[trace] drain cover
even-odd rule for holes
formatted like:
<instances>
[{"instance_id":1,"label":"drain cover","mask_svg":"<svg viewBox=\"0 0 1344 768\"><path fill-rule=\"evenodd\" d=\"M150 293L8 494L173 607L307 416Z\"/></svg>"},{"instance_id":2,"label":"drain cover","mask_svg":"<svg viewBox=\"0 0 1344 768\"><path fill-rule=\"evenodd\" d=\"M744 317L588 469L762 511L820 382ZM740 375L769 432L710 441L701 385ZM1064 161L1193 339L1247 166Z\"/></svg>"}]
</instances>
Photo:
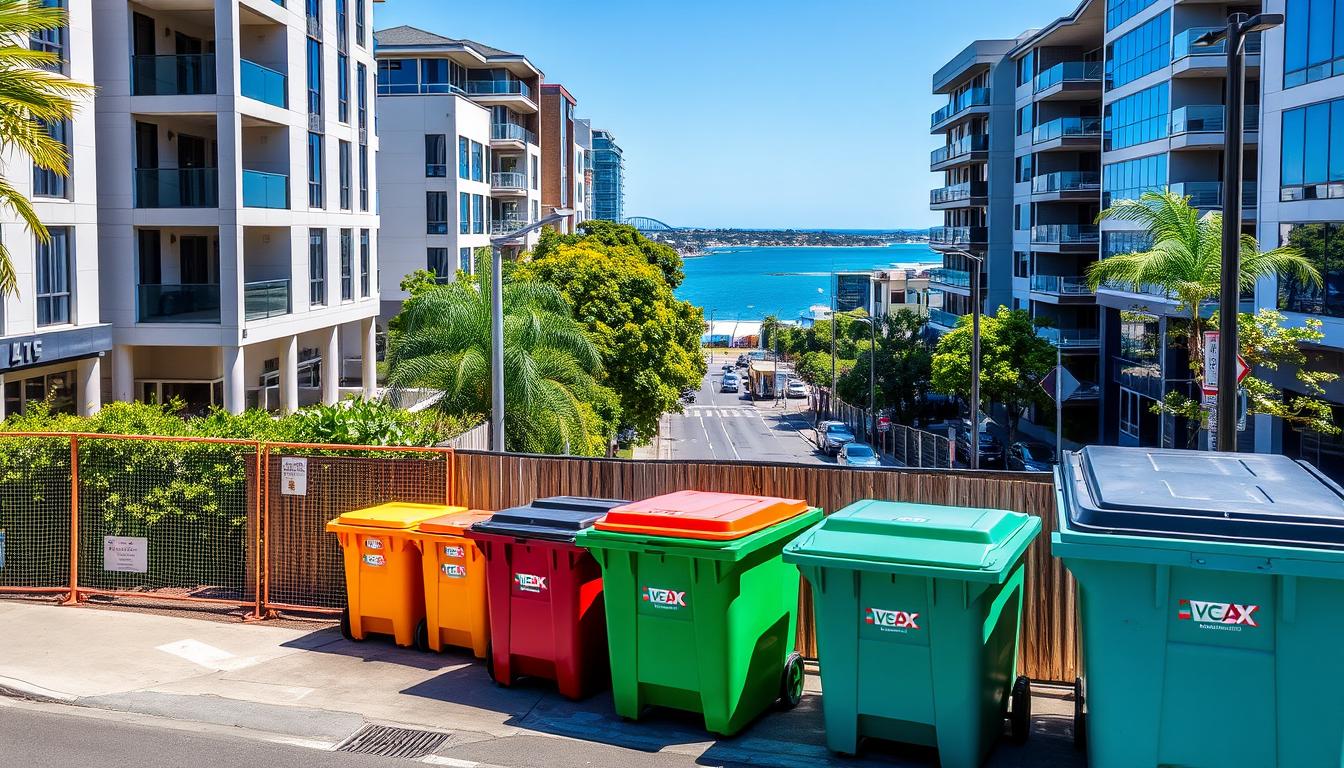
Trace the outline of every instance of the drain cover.
<instances>
[{"instance_id":1,"label":"drain cover","mask_svg":"<svg viewBox=\"0 0 1344 768\"><path fill-rule=\"evenodd\" d=\"M384 756L416 759L424 757L432 753L446 742L450 734L446 733L373 725L366 725L335 748L337 751Z\"/></svg>"}]
</instances>

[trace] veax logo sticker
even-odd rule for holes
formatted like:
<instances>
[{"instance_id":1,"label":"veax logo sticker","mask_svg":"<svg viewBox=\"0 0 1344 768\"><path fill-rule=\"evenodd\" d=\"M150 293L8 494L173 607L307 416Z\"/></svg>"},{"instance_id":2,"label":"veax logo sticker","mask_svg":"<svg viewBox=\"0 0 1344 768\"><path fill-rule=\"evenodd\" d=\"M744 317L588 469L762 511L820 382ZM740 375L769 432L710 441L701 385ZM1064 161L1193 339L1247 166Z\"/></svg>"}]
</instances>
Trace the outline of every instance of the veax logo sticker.
<instances>
[{"instance_id":1,"label":"veax logo sticker","mask_svg":"<svg viewBox=\"0 0 1344 768\"><path fill-rule=\"evenodd\" d=\"M884 631L895 630L917 630L921 629L917 621L920 614L915 612L897 611L871 608L865 610L865 623L875 626Z\"/></svg>"},{"instance_id":2,"label":"veax logo sticker","mask_svg":"<svg viewBox=\"0 0 1344 768\"><path fill-rule=\"evenodd\" d=\"M376 550L382 550L384 545L381 540L376 538L365 539L365 545L367 549Z\"/></svg>"},{"instance_id":3,"label":"veax logo sticker","mask_svg":"<svg viewBox=\"0 0 1344 768\"><path fill-rule=\"evenodd\" d=\"M677 591L652 587L644 587L642 599L646 602L659 607L673 608L686 607L685 591Z\"/></svg>"},{"instance_id":4,"label":"veax logo sticker","mask_svg":"<svg viewBox=\"0 0 1344 768\"><path fill-rule=\"evenodd\" d=\"M443 556L451 558L461 558L465 557L465 547L458 545L443 545Z\"/></svg>"},{"instance_id":5,"label":"veax logo sticker","mask_svg":"<svg viewBox=\"0 0 1344 768\"><path fill-rule=\"evenodd\" d=\"M373 567L380 567L385 564L385 560L384 556L375 554L365 554L363 557L363 562L367 565Z\"/></svg>"},{"instance_id":6,"label":"veax logo sticker","mask_svg":"<svg viewBox=\"0 0 1344 768\"><path fill-rule=\"evenodd\" d=\"M531 574L515 573L514 580L520 591L531 593L539 593L547 590L547 578Z\"/></svg>"},{"instance_id":7,"label":"veax logo sticker","mask_svg":"<svg viewBox=\"0 0 1344 768\"><path fill-rule=\"evenodd\" d=\"M465 578L467 574L466 567L458 564L443 564L441 567L442 572L449 578Z\"/></svg>"},{"instance_id":8,"label":"veax logo sticker","mask_svg":"<svg viewBox=\"0 0 1344 768\"><path fill-rule=\"evenodd\" d=\"M1229 627L1239 631L1241 626L1260 627L1253 615L1260 609L1259 605L1225 603L1179 599L1178 620L1193 621L1201 625L1219 625L1218 628Z\"/></svg>"}]
</instances>

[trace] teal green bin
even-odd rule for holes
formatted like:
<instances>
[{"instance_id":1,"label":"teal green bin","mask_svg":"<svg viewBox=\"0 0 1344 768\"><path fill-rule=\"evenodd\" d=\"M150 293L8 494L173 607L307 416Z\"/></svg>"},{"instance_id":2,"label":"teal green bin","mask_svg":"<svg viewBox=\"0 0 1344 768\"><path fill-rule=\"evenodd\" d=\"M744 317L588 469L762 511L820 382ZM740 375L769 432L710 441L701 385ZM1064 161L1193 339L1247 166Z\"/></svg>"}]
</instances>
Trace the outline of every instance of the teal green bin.
<instances>
[{"instance_id":1,"label":"teal green bin","mask_svg":"<svg viewBox=\"0 0 1344 768\"><path fill-rule=\"evenodd\" d=\"M1083 677L1077 684L1075 735L1084 738L1091 768L1178 766L1188 768L1320 768L1344 765L1344 546L1344 491L1312 468L1283 456L1090 446L1067 456L1057 471L1058 521L1052 549L1078 581Z\"/></svg>"},{"instance_id":2,"label":"teal green bin","mask_svg":"<svg viewBox=\"0 0 1344 768\"><path fill-rule=\"evenodd\" d=\"M784 560L797 564L813 589L826 735L830 750L853 756L865 736L938 748L942 768L971 768L979 765L1001 737L1011 698L1012 736L1026 738L1030 719L1030 687L1025 678L1015 678L1023 584L1023 554L1042 528L1039 518L1007 511L867 500L834 513L786 546Z\"/></svg>"}]
</instances>

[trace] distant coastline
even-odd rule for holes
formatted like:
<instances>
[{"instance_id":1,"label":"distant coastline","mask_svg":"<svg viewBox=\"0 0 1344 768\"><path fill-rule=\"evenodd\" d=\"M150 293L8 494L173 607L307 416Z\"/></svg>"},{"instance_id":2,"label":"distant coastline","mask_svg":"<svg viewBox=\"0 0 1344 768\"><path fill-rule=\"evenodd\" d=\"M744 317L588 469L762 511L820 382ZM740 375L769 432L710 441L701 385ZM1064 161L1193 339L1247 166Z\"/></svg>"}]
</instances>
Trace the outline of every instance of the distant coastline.
<instances>
[{"instance_id":1,"label":"distant coastline","mask_svg":"<svg viewBox=\"0 0 1344 768\"><path fill-rule=\"evenodd\" d=\"M683 257L692 258L712 252L723 253L738 248L868 248L901 245L928 245L927 230L915 229L868 230L769 230L747 229L681 229L651 233L649 237L674 247Z\"/></svg>"}]
</instances>

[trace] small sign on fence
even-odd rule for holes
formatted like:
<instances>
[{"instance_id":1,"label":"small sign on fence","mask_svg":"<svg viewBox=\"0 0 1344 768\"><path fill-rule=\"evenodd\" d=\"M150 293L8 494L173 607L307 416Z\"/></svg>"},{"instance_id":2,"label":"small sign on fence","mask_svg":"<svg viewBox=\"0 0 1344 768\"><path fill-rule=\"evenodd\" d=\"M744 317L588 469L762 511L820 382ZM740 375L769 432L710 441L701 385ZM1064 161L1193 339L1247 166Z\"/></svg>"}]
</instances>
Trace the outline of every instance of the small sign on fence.
<instances>
[{"instance_id":1,"label":"small sign on fence","mask_svg":"<svg viewBox=\"0 0 1344 768\"><path fill-rule=\"evenodd\" d=\"M307 459L299 457L281 457L281 489L283 495L291 495L306 496L307 490Z\"/></svg>"},{"instance_id":2,"label":"small sign on fence","mask_svg":"<svg viewBox=\"0 0 1344 768\"><path fill-rule=\"evenodd\" d=\"M0 528L0 571L5 567L5 530Z\"/></svg>"},{"instance_id":3,"label":"small sign on fence","mask_svg":"<svg viewBox=\"0 0 1344 768\"><path fill-rule=\"evenodd\" d=\"M147 573L148 569L147 556L147 539L142 537L132 537L104 536L104 570L115 572Z\"/></svg>"}]
</instances>

